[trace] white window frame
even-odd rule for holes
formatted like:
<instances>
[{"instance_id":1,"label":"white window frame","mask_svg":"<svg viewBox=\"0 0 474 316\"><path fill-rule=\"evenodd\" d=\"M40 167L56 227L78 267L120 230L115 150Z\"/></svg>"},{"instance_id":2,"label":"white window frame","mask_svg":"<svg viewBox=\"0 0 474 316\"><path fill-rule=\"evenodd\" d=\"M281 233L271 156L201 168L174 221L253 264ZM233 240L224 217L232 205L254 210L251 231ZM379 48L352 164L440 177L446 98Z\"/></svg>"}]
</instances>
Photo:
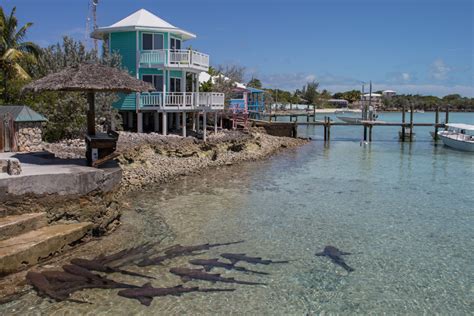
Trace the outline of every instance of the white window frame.
<instances>
[{"instance_id":1,"label":"white window frame","mask_svg":"<svg viewBox=\"0 0 474 316\"><path fill-rule=\"evenodd\" d=\"M141 36L142 36L141 41L142 39L141 45L142 47L140 48L144 51L150 51L147 49L145 49L143 48L144 44L144 35L152 35L152 48L151 50L160 50L165 48L165 37L163 33L157 33L143 32ZM162 48L156 49L155 46L155 38L153 38L157 35L162 37Z\"/></svg>"}]
</instances>

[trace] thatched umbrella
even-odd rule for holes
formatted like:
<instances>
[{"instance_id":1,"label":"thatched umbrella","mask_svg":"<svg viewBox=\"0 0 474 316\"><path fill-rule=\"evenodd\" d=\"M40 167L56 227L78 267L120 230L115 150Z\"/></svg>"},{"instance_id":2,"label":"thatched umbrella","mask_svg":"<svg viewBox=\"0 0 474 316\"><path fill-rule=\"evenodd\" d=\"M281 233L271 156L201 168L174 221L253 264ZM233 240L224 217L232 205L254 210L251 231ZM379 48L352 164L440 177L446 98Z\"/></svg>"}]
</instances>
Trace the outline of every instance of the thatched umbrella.
<instances>
[{"instance_id":1,"label":"thatched umbrella","mask_svg":"<svg viewBox=\"0 0 474 316\"><path fill-rule=\"evenodd\" d=\"M80 91L87 92L89 107L87 117L88 135L95 135L95 92L122 92L126 93L139 92L146 92L155 90L150 84L130 76L127 72L114 68L98 64L83 63L46 76L30 83L23 88L23 91L35 92L46 91Z\"/></svg>"}]
</instances>

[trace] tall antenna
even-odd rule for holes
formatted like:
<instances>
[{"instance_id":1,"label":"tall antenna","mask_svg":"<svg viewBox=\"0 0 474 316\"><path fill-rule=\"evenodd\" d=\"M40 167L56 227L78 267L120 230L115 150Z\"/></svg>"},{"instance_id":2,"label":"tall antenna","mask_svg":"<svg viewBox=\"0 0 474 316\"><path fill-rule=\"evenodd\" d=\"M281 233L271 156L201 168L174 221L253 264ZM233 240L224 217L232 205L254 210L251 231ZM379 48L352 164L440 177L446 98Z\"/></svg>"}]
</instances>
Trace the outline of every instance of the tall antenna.
<instances>
[{"instance_id":1,"label":"tall antenna","mask_svg":"<svg viewBox=\"0 0 474 316\"><path fill-rule=\"evenodd\" d=\"M97 8L99 1L100 0L89 0L88 7L88 15L86 23L86 42L90 42L90 34L91 32L96 30L97 28ZM97 39L93 39L94 44L94 48L97 53L98 50L98 41Z\"/></svg>"}]
</instances>

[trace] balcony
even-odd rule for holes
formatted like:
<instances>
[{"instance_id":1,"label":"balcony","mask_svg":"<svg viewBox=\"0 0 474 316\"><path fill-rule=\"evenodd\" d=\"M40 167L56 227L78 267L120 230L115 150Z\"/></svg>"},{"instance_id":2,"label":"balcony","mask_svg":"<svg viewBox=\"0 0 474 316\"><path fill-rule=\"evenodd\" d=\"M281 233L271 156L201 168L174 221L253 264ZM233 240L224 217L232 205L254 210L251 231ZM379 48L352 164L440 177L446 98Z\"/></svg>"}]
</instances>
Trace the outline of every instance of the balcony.
<instances>
[{"instance_id":1,"label":"balcony","mask_svg":"<svg viewBox=\"0 0 474 316\"><path fill-rule=\"evenodd\" d=\"M139 64L141 68L149 68L164 67L188 70L208 71L209 67L209 55L190 50L149 50L149 51L140 51Z\"/></svg>"},{"instance_id":2,"label":"balcony","mask_svg":"<svg viewBox=\"0 0 474 316\"><path fill-rule=\"evenodd\" d=\"M206 110L211 111L220 110L224 109L225 96L223 93L203 92L172 93L171 93L154 92L150 93L141 93L137 99L137 102L139 99L139 108L143 110L174 111Z\"/></svg>"}]
</instances>

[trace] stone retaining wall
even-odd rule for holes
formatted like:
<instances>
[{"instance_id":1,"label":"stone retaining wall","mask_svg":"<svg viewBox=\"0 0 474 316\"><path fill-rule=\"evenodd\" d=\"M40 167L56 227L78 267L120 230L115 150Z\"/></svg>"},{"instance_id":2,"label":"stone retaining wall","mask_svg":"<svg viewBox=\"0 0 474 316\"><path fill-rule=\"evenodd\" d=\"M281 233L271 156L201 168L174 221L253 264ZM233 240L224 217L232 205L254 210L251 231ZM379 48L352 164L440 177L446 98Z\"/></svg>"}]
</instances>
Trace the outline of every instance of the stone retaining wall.
<instances>
[{"instance_id":1,"label":"stone retaining wall","mask_svg":"<svg viewBox=\"0 0 474 316\"><path fill-rule=\"evenodd\" d=\"M43 127L41 122L20 122L16 123L17 145L18 151L23 152L33 152L42 150L42 137Z\"/></svg>"}]
</instances>

